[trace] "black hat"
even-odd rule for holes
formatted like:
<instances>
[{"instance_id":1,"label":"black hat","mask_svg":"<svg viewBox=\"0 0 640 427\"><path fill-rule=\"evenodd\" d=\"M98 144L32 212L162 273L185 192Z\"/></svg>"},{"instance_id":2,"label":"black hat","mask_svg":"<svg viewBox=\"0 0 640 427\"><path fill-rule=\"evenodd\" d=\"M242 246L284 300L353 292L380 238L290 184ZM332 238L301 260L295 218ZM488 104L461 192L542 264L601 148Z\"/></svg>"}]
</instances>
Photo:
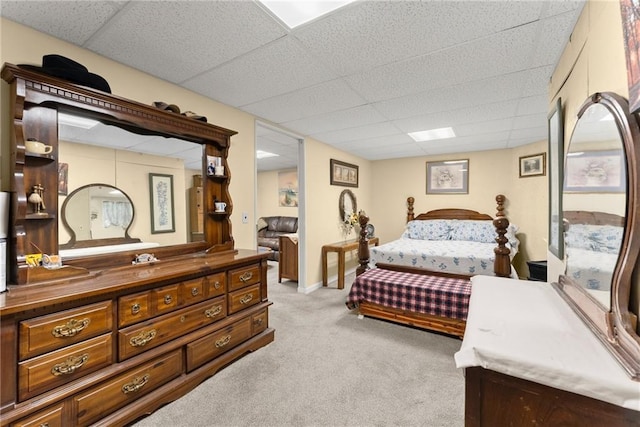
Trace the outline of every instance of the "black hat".
<instances>
[{"instance_id":1,"label":"black hat","mask_svg":"<svg viewBox=\"0 0 640 427\"><path fill-rule=\"evenodd\" d=\"M90 73L86 67L68 58L55 54L43 55L42 63L42 67L25 64L19 64L20 67L37 71L81 85L106 92L111 93L110 87L107 81L102 77L96 74Z\"/></svg>"}]
</instances>

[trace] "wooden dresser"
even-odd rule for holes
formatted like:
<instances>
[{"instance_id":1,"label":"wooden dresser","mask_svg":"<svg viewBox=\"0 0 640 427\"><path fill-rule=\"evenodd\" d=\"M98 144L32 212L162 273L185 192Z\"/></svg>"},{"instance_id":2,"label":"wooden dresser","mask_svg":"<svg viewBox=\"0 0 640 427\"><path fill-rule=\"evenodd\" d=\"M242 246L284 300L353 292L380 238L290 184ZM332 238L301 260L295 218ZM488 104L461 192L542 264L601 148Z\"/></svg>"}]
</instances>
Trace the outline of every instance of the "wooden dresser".
<instances>
[{"instance_id":1,"label":"wooden dresser","mask_svg":"<svg viewBox=\"0 0 640 427\"><path fill-rule=\"evenodd\" d=\"M134 265L97 272L87 272L86 276L53 280L46 286L14 286L0 296L1 350L1 426L41 426L125 425L184 394L234 360L273 341L275 332L268 324L268 307L266 275L266 256L255 251L241 250L225 254L180 256L146 265Z\"/></svg>"}]
</instances>

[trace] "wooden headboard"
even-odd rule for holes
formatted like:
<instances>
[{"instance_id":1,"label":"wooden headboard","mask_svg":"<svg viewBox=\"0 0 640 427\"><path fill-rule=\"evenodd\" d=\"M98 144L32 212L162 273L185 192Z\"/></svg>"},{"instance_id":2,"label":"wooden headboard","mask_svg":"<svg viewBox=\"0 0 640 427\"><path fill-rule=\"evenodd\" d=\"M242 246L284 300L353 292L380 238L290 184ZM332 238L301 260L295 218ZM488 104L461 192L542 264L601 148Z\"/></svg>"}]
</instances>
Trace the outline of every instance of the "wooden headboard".
<instances>
[{"instance_id":1,"label":"wooden headboard","mask_svg":"<svg viewBox=\"0 0 640 427\"><path fill-rule=\"evenodd\" d=\"M609 213L593 211L573 211L563 211L563 222L570 224L579 224L602 225L625 226L625 217L618 215Z\"/></svg>"},{"instance_id":2,"label":"wooden headboard","mask_svg":"<svg viewBox=\"0 0 640 427\"><path fill-rule=\"evenodd\" d=\"M414 211L414 205L415 199L412 197L407 197L407 222L414 220L454 219L463 220L494 220L493 216L472 210L459 208L448 208L432 210L425 213L421 213L415 216ZM506 199L504 195L497 195L496 200L498 204L496 217L504 217L504 203Z\"/></svg>"}]
</instances>

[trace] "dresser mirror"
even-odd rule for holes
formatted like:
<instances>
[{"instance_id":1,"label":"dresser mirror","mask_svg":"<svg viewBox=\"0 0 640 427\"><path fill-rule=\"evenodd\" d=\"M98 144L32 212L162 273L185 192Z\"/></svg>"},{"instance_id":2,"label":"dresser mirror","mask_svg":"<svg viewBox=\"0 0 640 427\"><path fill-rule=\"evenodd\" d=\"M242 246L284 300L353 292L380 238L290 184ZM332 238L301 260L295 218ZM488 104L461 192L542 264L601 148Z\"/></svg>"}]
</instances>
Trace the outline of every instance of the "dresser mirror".
<instances>
[{"instance_id":1,"label":"dresser mirror","mask_svg":"<svg viewBox=\"0 0 640 427\"><path fill-rule=\"evenodd\" d=\"M105 251L151 248L168 244L187 244L190 233L188 221L190 217L187 188L193 184L193 175L202 175L202 145L177 138L136 133L103 121L88 119L73 113L60 112L58 116L59 162L65 165L64 187L71 191L68 196L59 193L59 202L62 206L60 214L59 239L62 258L102 253L98 247L109 246ZM152 234L150 226L150 205L147 177L148 173L161 173L173 176L175 198L174 202L175 216L179 221L176 225L176 231L169 236L160 236ZM121 191L120 196L130 202L132 213L135 209L136 214L125 228L118 222L105 227L103 212L108 212L109 196L101 193L108 191ZM115 235L119 229L120 235ZM129 234L137 238L132 239Z\"/></svg>"},{"instance_id":2,"label":"dresser mirror","mask_svg":"<svg viewBox=\"0 0 640 427\"><path fill-rule=\"evenodd\" d=\"M638 224L640 217L638 190L638 147L640 143L640 133L636 116L630 115L627 100L613 93L595 93L581 107L565 158L562 210L566 270L555 286L561 295L605 345L633 379L640 380L640 338L637 332L637 305L631 301L633 274L640 247Z\"/></svg>"}]
</instances>

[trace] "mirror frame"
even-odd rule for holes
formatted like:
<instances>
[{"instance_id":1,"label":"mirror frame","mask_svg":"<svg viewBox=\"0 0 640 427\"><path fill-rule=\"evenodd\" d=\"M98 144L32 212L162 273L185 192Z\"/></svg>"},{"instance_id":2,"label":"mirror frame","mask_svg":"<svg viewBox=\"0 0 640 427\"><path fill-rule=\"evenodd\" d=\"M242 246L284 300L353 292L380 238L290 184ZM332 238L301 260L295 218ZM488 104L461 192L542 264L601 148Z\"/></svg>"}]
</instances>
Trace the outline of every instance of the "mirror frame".
<instances>
[{"instance_id":1,"label":"mirror frame","mask_svg":"<svg viewBox=\"0 0 640 427\"><path fill-rule=\"evenodd\" d=\"M613 116L620 135L626 161L627 183L627 191L625 228L619 258L613 272L611 288L611 308L607 310L590 296L584 288L564 274L559 276L559 283L553 283L554 287L568 304L595 334L633 380L640 381L640 337L634 328L636 314L629 311L629 306L633 276L640 250L640 199L638 192L640 170L638 162L640 158L640 129L637 115L630 114L627 100L616 94L607 92L593 94L584 102L579 111L577 124L584 113L591 105L602 104Z\"/></svg>"},{"instance_id":2,"label":"mirror frame","mask_svg":"<svg viewBox=\"0 0 640 427\"><path fill-rule=\"evenodd\" d=\"M63 249L82 248L109 245L113 245L131 243L136 243L142 241L138 238L133 238L128 234L135 218L135 206L129 196L122 190L110 184L92 183L77 188L67 195L61 207L61 222L71 237L67 243L59 243L59 248ZM89 189L92 187L99 187L99 186L112 188L120 191L129 202L132 208L132 220L128 225L124 232L124 237L104 239L76 240L76 233L67 220L66 212L68 203L71 197L83 190Z\"/></svg>"},{"instance_id":3,"label":"mirror frame","mask_svg":"<svg viewBox=\"0 0 640 427\"><path fill-rule=\"evenodd\" d=\"M11 220L7 248L7 282L20 285L48 280L56 273L52 270L45 275L30 274L25 255L32 253L34 244L41 253L55 254L59 251L58 232L58 194L49 190L45 195L49 214L46 219L36 221L29 217L24 192L35 181L46 183L46 188L57 188L58 144L58 112L64 112L105 122L135 133L173 137L200 144L202 148L202 165L201 170L205 170L207 155L222 157L226 173L224 177L209 177L203 182L204 240L159 247L153 251L159 259L188 254L235 252L235 244L232 234L231 218L233 206L228 184L232 178L227 160L231 138L238 132L160 109L156 107L93 89L6 62L1 71L1 78L10 85L9 93L11 104L10 119L13 124L11 131L12 145L9 163L12 198L10 216ZM93 270L131 264L137 251L126 250L105 256L87 255L63 262L70 266ZM28 136L55 147L45 165L34 166L33 159L26 155L24 143ZM227 203L227 211L223 214L214 214L213 199L221 200Z\"/></svg>"},{"instance_id":4,"label":"mirror frame","mask_svg":"<svg viewBox=\"0 0 640 427\"><path fill-rule=\"evenodd\" d=\"M548 164L549 186L549 209L548 216L549 220L548 241L548 250L560 259L564 259L564 248L562 228L560 217L562 210L562 197L561 190L563 179L564 137L564 118L562 112L562 101L559 96L554 107L548 117L548 144L549 160ZM557 126L557 131L555 135L551 134L552 125ZM557 223L552 222L555 215L557 218Z\"/></svg>"},{"instance_id":5,"label":"mirror frame","mask_svg":"<svg viewBox=\"0 0 640 427\"><path fill-rule=\"evenodd\" d=\"M357 202L356 197L352 191L348 189L344 189L340 194L339 199L339 210L340 220L344 222L345 214L345 198L348 197L350 198L353 208L353 212L358 213L357 206Z\"/></svg>"}]
</instances>

